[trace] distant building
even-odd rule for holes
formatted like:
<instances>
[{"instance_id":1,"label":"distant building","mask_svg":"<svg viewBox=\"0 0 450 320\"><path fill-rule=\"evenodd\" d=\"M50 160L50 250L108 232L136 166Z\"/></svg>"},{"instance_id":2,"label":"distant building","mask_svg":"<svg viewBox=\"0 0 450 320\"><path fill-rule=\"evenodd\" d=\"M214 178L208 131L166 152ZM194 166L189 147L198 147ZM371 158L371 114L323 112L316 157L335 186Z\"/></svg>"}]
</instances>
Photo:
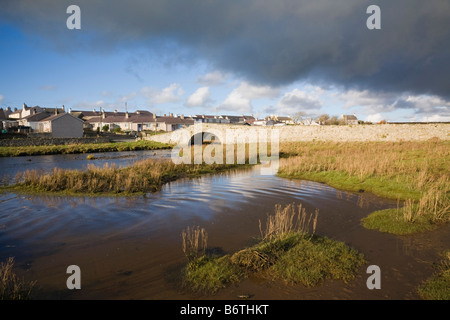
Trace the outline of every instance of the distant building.
<instances>
[{"instance_id":1,"label":"distant building","mask_svg":"<svg viewBox=\"0 0 450 320\"><path fill-rule=\"evenodd\" d=\"M266 120L270 120L274 121L275 124L281 123L288 124L293 124L295 123L293 119L291 117L287 116L269 115L271 116L266 117Z\"/></svg>"},{"instance_id":2,"label":"distant building","mask_svg":"<svg viewBox=\"0 0 450 320\"><path fill-rule=\"evenodd\" d=\"M358 124L358 120L356 116L357 115L341 115L341 119L343 120L344 124L351 125Z\"/></svg>"},{"instance_id":3,"label":"distant building","mask_svg":"<svg viewBox=\"0 0 450 320\"><path fill-rule=\"evenodd\" d=\"M197 123L207 123L230 124L252 124L256 120L252 114L251 116L247 115L236 116L230 115L196 115L191 118Z\"/></svg>"}]
</instances>

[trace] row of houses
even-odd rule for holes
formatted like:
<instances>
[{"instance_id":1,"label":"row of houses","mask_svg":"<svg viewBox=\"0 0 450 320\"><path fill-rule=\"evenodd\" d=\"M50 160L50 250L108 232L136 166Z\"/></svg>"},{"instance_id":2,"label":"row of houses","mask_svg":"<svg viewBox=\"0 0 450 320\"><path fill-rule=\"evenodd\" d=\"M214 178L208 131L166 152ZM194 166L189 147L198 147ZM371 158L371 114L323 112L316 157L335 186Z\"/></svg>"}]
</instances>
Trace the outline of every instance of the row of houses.
<instances>
[{"instance_id":1,"label":"row of houses","mask_svg":"<svg viewBox=\"0 0 450 320\"><path fill-rule=\"evenodd\" d=\"M160 116L145 110L138 110L134 112L124 112L99 110L85 111L65 110L65 107L59 108L44 108L37 106L29 108L25 103L22 109L12 111L9 107L6 110L0 109L0 117L1 129L5 131L14 128L20 132L46 133L50 134L54 137L82 137L84 132L89 131L103 131L107 128L108 132L117 129L122 132L163 131L168 132L199 123L245 124L250 125L256 120L253 116L236 116L222 115L218 116L202 115L188 116L172 114Z\"/></svg>"},{"instance_id":2,"label":"row of houses","mask_svg":"<svg viewBox=\"0 0 450 320\"><path fill-rule=\"evenodd\" d=\"M284 117L272 115L263 119L258 119L251 115L236 116L232 115L200 115L188 116L172 114L159 116L146 110L138 110L134 112L120 112L116 110L112 112L101 110L83 111L65 110L64 106L60 108L45 108L37 106L28 107L25 103L21 109L13 111L9 108L0 110L0 117L1 129L6 131L14 127L20 132L46 133L56 137L82 137L85 131L116 131L125 132L160 131L169 132L199 123L233 124L244 125L275 126L291 124L314 125L320 125L320 123L310 119L295 122L291 117ZM358 119L354 116L342 116L349 125Z\"/></svg>"}]
</instances>

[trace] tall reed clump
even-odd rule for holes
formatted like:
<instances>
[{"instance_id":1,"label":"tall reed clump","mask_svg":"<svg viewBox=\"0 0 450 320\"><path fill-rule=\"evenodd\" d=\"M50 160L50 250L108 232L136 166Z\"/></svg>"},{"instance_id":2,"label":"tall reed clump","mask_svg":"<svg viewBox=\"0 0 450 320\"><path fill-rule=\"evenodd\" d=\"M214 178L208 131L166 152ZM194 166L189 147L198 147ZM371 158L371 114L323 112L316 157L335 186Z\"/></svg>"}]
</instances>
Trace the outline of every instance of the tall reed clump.
<instances>
[{"instance_id":1,"label":"tall reed clump","mask_svg":"<svg viewBox=\"0 0 450 320\"><path fill-rule=\"evenodd\" d=\"M34 281L28 283L21 279L15 274L13 270L14 262L14 258L10 257L4 264L4 262L0 263L0 300L26 300L30 298L31 292L36 282Z\"/></svg>"},{"instance_id":2,"label":"tall reed clump","mask_svg":"<svg viewBox=\"0 0 450 320\"><path fill-rule=\"evenodd\" d=\"M207 246L208 235L205 229L198 226L188 227L181 232L182 238L182 249L185 255L189 262L196 260L201 256L205 255Z\"/></svg>"},{"instance_id":3,"label":"tall reed clump","mask_svg":"<svg viewBox=\"0 0 450 320\"><path fill-rule=\"evenodd\" d=\"M318 216L318 209L316 209L315 214L308 215L305 208L303 208L301 204L296 207L295 204L289 204L284 207L280 204L275 204L275 211L273 215L268 215L266 221L265 228L263 228L261 220L259 220L259 228L262 240L269 240L291 234L292 233L308 234L313 235L315 232Z\"/></svg>"}]
</instances>

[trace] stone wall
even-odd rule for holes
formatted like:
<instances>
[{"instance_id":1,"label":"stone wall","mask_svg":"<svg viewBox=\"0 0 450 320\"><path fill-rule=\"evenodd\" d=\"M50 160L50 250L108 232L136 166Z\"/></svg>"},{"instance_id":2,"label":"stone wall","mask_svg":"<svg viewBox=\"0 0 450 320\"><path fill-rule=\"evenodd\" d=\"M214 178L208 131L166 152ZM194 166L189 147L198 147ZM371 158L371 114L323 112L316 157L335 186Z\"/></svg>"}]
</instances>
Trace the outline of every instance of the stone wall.
<instances>
[{"instance_id":1,"label":"stone wall","mask_svg":"<svg viewBox=\"0 0 450 320\"><path fill-rule=\"evenodd\" d=\"M7 146L29 146L52 145L64 145L75 144L98 143L105 143L109 142L109 137L95 137L73 138L58 138L36 137L32 138L10 139L0 139L0 146L4 147Z\"/></svg>"},{"instance_id":2,"label":"stone wall","mask_svg":"<svg viewBox=\"0 0 450 320\"><path fill-rule=\"evenodd\" d=\"M225 137L226 130L231 129L237 129L242 130L247 136L252 135L256 136L262 129L270 137L270 130L278 130L280 142L309 141L333 141L337 142L354 141L425 141L431 139L450 140L450 123L441 123L429 124L388 124L366 125L353 125L336 126L332 125L320 126L308 126L298 125L274 127L274 126L259 127L255 126L243 126L219 124L202 124L200 129L204 132L219 132ZM170 133L147 137L144 139L167 143L176 144L188 134L192 136L195 132L199 132L199 127L196 125L182 130L186 130L183 135L180 130Z\"/></svg>"}]
</instances>

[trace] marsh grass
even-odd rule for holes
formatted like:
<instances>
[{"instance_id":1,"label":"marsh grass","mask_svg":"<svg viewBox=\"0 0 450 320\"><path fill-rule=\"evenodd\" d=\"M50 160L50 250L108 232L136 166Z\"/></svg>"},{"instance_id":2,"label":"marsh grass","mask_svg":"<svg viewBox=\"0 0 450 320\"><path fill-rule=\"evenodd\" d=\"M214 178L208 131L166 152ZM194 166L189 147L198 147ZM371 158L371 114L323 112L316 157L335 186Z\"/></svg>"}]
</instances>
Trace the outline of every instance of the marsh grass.
<instances>
[{"instance_id":1,"label":"marsh grass","mask_svg":"<svg viewBox=\"0 0 450 320\"><path fill-rule=\"evenodd\" d=\"M92 164L88 165L86 170L76 170L55 168L49 173L37 170L28 170L17 174L15 178L15 184L3 187L2 190L10 190L18 192L41 193L56 193L74 195L120 195L141 194L153 192L160 190L165 183L181 178L187 177L187 178L200 176L200 175L223 172L227 170L240 168L246 165L197 164L181 164L177 165L169 160L160 160L148 159L139 161L128 167L119 167L114 164L110 165L106 164L102 167L98 167Z\"/></svg>"},{"instance_id":2,"label":"marsh grass","mask_svg":"<svg viewBox=\"0 0 450 320\"><path fill-rule=\"evenodd\" d=\"M397 233L395 224L402 225L398 228L401 234L418 232L428 230L450 220L450 173L448 164L450 163L450 141L434 141L422 142L355 142L337 143L333 142L297 143L286 143L281 145L280 150L285 156L280 162L280 169L278 175L282 177L311 180L326 183L335 188L356 192L371 192L380 196L395 199L404 202L402 207L395 210L385 211L381 214L374 214L363 220L364 225L373 229L382 229L387 232ZM394 224L389 228L385 228L389 223ZM410 228L404 227L409 224Z\"/></svg>"},{"instance_id":3,"label":"marsh grass","mask_svg":"<svg viewBox=\"0 0 450 320\"><path fill-rule=\"evenodd\" d=\"M314 286L326 279L340 279L346 281L352 279L360 266L364 263L363 255L341 242L314 235L318 212L308 215L302 207L291 204L284 207L280 205L275 206L274 214L267 217L266 228L259 228L262 230L261 241L256 245L219 257L215 257L204 255L192 260L188 259L188 263L184 271L184 286L192 290L207 293L214 293L218 290L251 275L271 281L281 281L290 285L297 285Z\"/></svg>"},{"instance_id":4,"label":"marsh grass","mask_svg":"<svg viewBox=\"0 0 450 320\"><path fill-rule=\"evenodd\" d=\"M15 274L13 270L14 264L14 258L11 257L5 262L0 263L0 300L25 300L29 299L32 290L36 282L30 282L28 283L21 279Z\"/></svg>"},{"instance_id":5,"label":"marsh grass","mask_svg":"<svg viewBox=\"0 0 450 320\"><path fill-rule=\"evenodd\" d=\"M127 167L119 167L114 164L106 163L102 168L89 163L86 170L76 170L55 168L49 173L38 170L28 170L17 174L13 185L1 186L0 190L28 193L52 193L70 195L85 195L90 196L107 195L124 195L143 194L160 190L165 183L181 178L192 178L202 175L219 173L234 169L241 169L251 167L247 153L243 159L243 164L237 163L228 164L224 161L196 164L194 162L177 164L170 160L149 159L138 161Z\"/></svg>"}]
</instances>

